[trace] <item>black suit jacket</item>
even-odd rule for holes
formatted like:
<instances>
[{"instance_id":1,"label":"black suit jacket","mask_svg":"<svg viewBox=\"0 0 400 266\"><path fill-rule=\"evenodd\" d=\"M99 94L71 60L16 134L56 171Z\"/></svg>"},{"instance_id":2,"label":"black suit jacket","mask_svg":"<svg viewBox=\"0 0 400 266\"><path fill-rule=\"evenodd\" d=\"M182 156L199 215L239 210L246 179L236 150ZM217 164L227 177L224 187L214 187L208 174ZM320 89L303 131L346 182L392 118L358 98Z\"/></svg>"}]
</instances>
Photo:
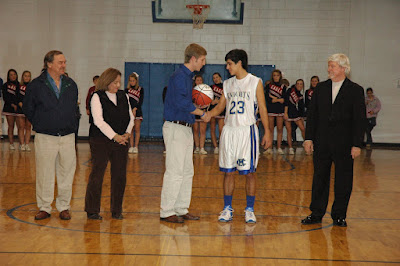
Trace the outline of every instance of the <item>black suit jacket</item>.
<instances>
[{"instance_id":1,"label":"black suit jacket","mask_svg":"<svg viewBox=\"0 0 400 266\"><path fill-rule=\"evenodd\" d=\"M349 155L353 146L357 147L361 147L366 126L366 109L365 104L364 91L362 87L346 78L343 83L337 95L334 103L332 105L332 82L330 79L318 84L312 97L310 107L307 114L306 136L306 140L312 140L314 144L314 149L317 153L320 152L336 153Z\"/></svg>"}]
</instances>

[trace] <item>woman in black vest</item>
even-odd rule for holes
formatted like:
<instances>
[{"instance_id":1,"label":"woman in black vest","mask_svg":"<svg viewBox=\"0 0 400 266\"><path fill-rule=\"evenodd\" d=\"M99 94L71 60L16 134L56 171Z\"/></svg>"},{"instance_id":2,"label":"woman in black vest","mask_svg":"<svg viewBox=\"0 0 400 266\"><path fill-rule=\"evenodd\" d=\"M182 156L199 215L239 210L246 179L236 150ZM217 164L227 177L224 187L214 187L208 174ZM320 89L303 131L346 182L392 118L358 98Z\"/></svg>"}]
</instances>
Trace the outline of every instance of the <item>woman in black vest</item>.
<instances>
[{"instance_id":1,"label":"woman in black vest","mask_svg":"<svg viewBox=\"0 0 400 266\"><path fill-rule=\"evenodd\" d=\"M101 220L102 218L99 214L100 208L103 178L109 160L111 164L111 208L112 218L117 219L123 219L122 212L122 205L126 182L126 173L128 149L128 142L134 123L134 119L128 98L124 91L119 90L121 83L121 72L116 69L110 68L102 73L97 82L95 91L90 102L90 110L91 122L89 134L89 139L92 158L92 170L90 174L86 192L85 205L85 209L88 219Z\"/></svg>"}]
</instances>

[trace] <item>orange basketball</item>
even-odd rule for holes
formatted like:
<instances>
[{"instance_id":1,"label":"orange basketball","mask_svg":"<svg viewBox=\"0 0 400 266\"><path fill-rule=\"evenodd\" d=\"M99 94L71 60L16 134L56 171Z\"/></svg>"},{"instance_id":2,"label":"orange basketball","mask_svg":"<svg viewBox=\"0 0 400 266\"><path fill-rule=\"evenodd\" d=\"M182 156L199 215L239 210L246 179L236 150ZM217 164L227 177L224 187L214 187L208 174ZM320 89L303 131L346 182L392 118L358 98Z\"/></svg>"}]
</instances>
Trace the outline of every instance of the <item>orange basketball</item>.
<instances>
[{"instance_id":1,"label":"orange basketball","mask_svg":"<svg viewBox=\"0 0 400 266\"><path fill-rule=\"evenodd\" d=\"M199 106L205 106L210 105L213 99L213 93L212 88L205 84L199 84L201 85L197 85L192 91L192 99L195 104Z\"/></svg>"}]
</instances>

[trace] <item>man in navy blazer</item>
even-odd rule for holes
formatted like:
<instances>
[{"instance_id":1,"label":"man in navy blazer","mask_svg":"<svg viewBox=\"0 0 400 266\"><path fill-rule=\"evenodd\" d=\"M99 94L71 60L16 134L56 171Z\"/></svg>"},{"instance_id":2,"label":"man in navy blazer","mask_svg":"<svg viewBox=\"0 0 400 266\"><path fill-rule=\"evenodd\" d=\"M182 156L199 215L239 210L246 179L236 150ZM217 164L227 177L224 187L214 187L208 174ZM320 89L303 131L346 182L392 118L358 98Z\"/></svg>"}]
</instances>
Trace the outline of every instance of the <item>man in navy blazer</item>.
<instances>
[{"instance_id":1,"label":"man in navy blazer","mask_svg":"<svg viewBox=\"0 0 400 266\"><path fill-rule=\"evenodd\" d=\"M307 154L313 152L314 172L312 190L312 197L310 207L311 215L302 220L302 224L312 224L321 223L327 207L329 195L330 175L332 162L335 166L335 174L334 189L335 197L331 212L334 226L347 227L346 215L353 184L353 160L360 155L362 142L366 124L366 111L363 88L346 77L350 71L350 63L348 57L343 54L334 54L328 58L328 71L329 79L318 84L313 95L307 117L306 133L304 147Z\"/></svg>"}]
</instances>

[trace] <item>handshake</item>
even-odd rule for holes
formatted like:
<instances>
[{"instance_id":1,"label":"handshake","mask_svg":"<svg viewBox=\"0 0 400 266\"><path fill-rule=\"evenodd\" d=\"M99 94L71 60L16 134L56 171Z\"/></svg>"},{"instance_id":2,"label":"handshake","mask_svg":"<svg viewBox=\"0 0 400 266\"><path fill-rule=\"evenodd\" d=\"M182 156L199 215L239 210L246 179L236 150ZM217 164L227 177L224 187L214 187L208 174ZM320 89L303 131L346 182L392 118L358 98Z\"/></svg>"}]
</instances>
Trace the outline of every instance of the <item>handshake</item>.
<instances>
[{"instance_id":1,"label":"handshake","mask_svg":"<svg viewBox=\"0 0 400 266\"><path fill-rule=\"evenodd\" d=\"M206 123L209 122L212 117L209 112L204 112L203 115L200 116L204 123L205 121Z\"/></svg>"}]
</instances>

